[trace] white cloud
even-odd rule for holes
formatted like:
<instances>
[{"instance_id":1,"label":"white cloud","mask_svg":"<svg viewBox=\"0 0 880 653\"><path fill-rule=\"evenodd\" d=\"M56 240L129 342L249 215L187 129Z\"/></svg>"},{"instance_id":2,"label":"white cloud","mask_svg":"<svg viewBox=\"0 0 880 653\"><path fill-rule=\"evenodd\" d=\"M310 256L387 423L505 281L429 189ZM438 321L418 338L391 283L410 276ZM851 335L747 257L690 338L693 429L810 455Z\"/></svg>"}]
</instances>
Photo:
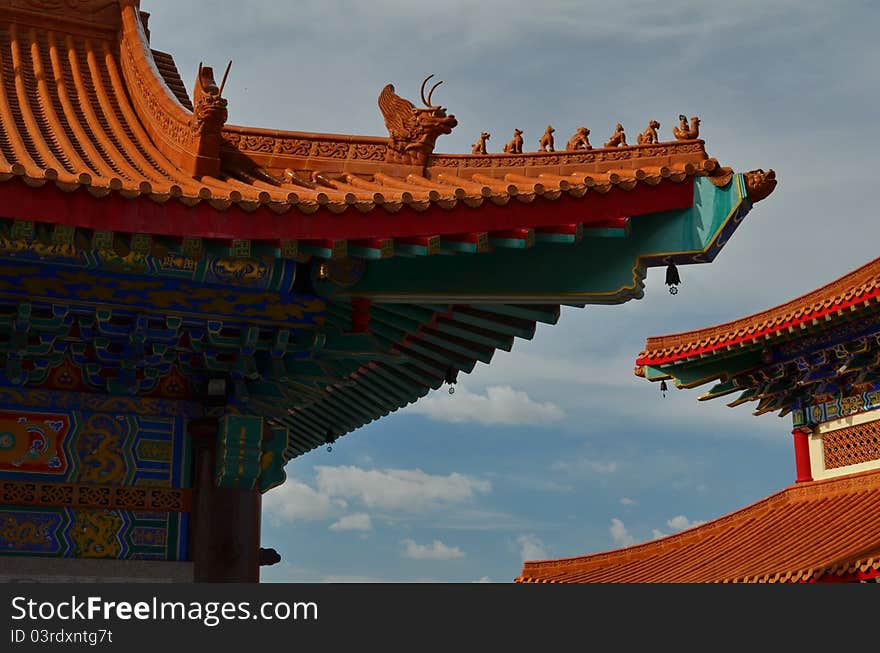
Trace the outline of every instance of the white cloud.
<instances>
[{"instance_id":1,"label":"white cloud","mask_svg":"<svg viewBox=\"0 0 880 653\"><path fill-rule=\"evenodd\" d=\"M344 508L346 504L341 500L335 500L323 493L316 491L309 486L293 479L288 478L284 484L268 492L263 499L263 510L272 525L277 527L284 523L288 523L329 518L340 508Z\"/></svg>"},{"instance_id":2,"label":"white cloud","mask_svg":"<svg viewBox=\"0 0 880 653\"><path fill-rule=\"evenodd\" d=\"M685 515L679 515L669 519L666 523L673 533L697 526L706 522L704 520L691 521ZM666 536L667 533L658 529L652 529L652 537L655 539Z\"/></svg>"},{"instance_id":3,"label":"white cloud","mask_svg":"<svg viewBox=\"0 0 880 653\"><path fill-rule=\"evenodd\" d=\"M630 534L621 519L613 518L611 526L609 530L613 541L620 546L630 546L635 544L635 538Z\"/></svg>"},{"instance_id":4,"label":"white cloud","mask_svg":"<svg viewBox=\"0 0 880 653\"><path fill-rule=\"evenodd\" d=\"M580 474L586 472L590 472L598 474L611 474L617 471L618 467L618 463L614 461L600 461L584 458L567 461L561 461L554 463L553 469L570 473Z\"/></svg>"},{"instance_id":5,"label":"white cloud","mask_svg":"<svg viewBox=\"0 0 880 653\"><path fill-rule=\"evenodd\" d=\"M487 584L492 583L492 580L487 576L483 576L478 580L472 582L479 584Z\"/></svg>"},{"instance_id":6,"label":"white cloud","mask_svg":"<svg viewBox=\"0 0 880 653\"><path fill-rule=\"evenodd\" d=\"M550 557L546 546L535 534L524 534L517 537L517 542L520 547L520 553L523 561L545 559Z\"/></svg>"},{"instance_id":7,"label":"white cloud","mask_svg":"<svg viewBox=\"0 0 880 653\"><path fill-rule=\"evenodd\" d=\"M559 406L551 402L539 402L531 399L527 393L505 385L487 387L484 394L475 394L459 384L454 395L450 396L443 393L435 393L413 404L408 410L425 415L434 420L456 423L475 422L485 425L544 425L564 419L565 413Z\"/></svg>"},{"instance_id":8,"label":"white cloud","mask_svg":"<svg viewBox=\"0 0 880 653\"><path fill-rule=\"evenodd\" d=\"M405 557L418 560L448 560L461 558L466 555L459 547L449 546L438 540L434 540L432 544L428 545L417 544L413 539L407 539L402 542L405 547L402 555Z\"/></svg>"},{"instance_id":9,"label":"white cloud","mask_svg":"<svg viewBox=\"0 0 880 653\"><path fill-rule=\"evenodd\" d=\"M329 526L329 529L333 531L368 531L372 530L372 522L369 514L363 513L355 513L357 514L346 515L341 518Z\"/></svg>"},{"instance_id":10,"label":"white cloud","mask_svg":"<svg viewBox=\"0 0 880 653\"><path fill-rule=\"evenodd\" d=\"M634 499L627 497L623 497L620 499L620 503L625 506L632 506L637 504L637 503Z\"/></svg>"},{"instance_id":11,"label":"white cloud","mask_svg":"<svg viewBox=\"0 0 880 653\"><path fill-rule=\"evenodd\" d=\"M668 526L675 531L681 531L705 523L705 520L690 521L685 515L679 515L666 521Z\"/></svg>"},{"instance_id":12,"label":"white cloud","mask_svg":"<svg viewBox=\"0 0 880 653\"><path fill-rule=\"evenodd\" d=\"M320 491L327 496L360 501L369 508L415 512L441 505L466 502L472 499L475 495L488 493L492 488L489 482L458 473L452 473L446 476L428 474L419 469L409 470L400 469L368 470L353 466L340 466L336 467L320 466L315 468L317 472L317 484Z\"/></svg>"}]
</instances>

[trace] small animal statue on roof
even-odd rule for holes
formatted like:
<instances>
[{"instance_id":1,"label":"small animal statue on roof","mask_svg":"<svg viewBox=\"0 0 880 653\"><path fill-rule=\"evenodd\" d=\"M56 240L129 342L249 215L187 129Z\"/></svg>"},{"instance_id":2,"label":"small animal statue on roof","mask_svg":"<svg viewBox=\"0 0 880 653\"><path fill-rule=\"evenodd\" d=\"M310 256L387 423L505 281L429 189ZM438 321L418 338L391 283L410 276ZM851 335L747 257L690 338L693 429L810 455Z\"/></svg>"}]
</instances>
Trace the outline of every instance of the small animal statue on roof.
<instances>
[{"instance_id":1,"label":"small animal statue on roof","mask_svg":"<svg viewBox=\"0 0 880 653\"><path fill-rule=\"evenodd\" d=\"M678 126L673 128L673 135L678 140L691 140L699 138L699 129L700 121L699 117L695 116L692 117L689 126L686 115L681 114L679 117L680 122Z\"/></svg>"},{"instance_id":2,"label":"small animal statue on roof","mask_svg":"<svg viewBox=\"0 0 880 653\"><path fill-rule=\"evenodd\" d=\"M574 134L569 140L566 146L566 151L587 150L591 150L592 146L589 141L590 130L585 127L579 127Z\"/></svg>"},{"instance_id":3,"label":"small animal statue on roof","mask_svg":"<svg viewBox=\"0 0 880 653\"><path fill-rule=\"evenodd\" d=\"M553 152L555 151L553 134L556 130L549 124L539 142L539 151L544 152L548 151Z\"/></svg>"},{"instance_id":4,"label":"small animal statue on roof","mask_svg":"<svg viewBox=\"0 0 880 653\"><path fill-rule=\"evenodd\" d=\"M607 148L622 146L627 146L624 127L619 123L617 123L614 134L604 146Z\"/></svg>"},{"instance_id":5,"label":"small animal statue on roof","mask_svg":"<svg viewBox=\"0 0 880 653\"><path fill-rule=\"evenodd\" d=\"M506 144L503 149L504 153L521 154L523 150L523 139L522 137L523 131L519 129L514 129L512 140Z\"/></svg>"},{"instance_id":6,"label":"small animal statue on roof","mask_svg":"<svg viewBox=\"0 0 880 653\"><path fill-rule=\"evenodd\" d=\"M487 148L486 141L490 138L490 134L486 132L481 132L480 136L477 142L472 145L472 155L482 155L487 154Z\"/></svg>"},{"instance_id":7,"label":"small animal statue on roof","mask_svg":"<svg viewBox=\"0 0 880 653\"><path fill-rule=\"evenodd\" d=\"M191 125L193 132L199 135L208 134L218 134L228 118L227 100L221 96L231 65L231 60L220 86L216 84L212 67L203 66L200 62L193 93L193 117Z\"/></svg>"},{"instance_id":8,"label":"small animal statue on roof","mask_svg":"<svg viewBox=\"0 0 880 653\"><path fill-rule=\"evenodd\" d=\"M659 142L657 131L660 127L660 123L656 120L652 120L644 131L637 136L637 142L639 145L654 144Z\"/></svg>"},{"instance_id":9,"label":"small animal statue on roof","mask_svg":"<svg viewBox=\"0 0 880 653\"><path fill-rule=\"evenodd\" d=\"M416 108L412 103L396 94L393 84L389 84L384 87L378 99L378 103L390 135L385 158L386 162L408 165L425 165L434 148L437 137L442 134L449 134L458 123L454 115L447 115L444 107L430 104L433 91L443 82L436 82L425 98L425 85L434 75L429 75L421 84L421 98L426 108Z\"/></svg>"}]
</instances>

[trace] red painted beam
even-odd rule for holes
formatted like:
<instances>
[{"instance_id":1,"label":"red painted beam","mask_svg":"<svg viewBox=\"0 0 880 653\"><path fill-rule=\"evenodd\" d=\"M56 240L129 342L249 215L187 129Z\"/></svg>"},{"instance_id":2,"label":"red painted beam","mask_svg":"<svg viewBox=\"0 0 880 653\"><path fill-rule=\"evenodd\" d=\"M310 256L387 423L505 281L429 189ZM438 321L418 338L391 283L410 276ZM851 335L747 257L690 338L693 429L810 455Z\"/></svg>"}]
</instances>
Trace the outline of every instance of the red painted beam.
<instances>
[{"instance_id":1,"label":"red painted beam","mask_svg":"<svg viewBox=\"0 0 880 653\"><path fill-rule=\"evenodd\" d=\"M113 192L105 198L94 198L84 187L67 194L51 183L33 189L16 178L0 184L0 217L68 225L90 229L172 236L261 240L336 240L408 237L531 228L569 223L589 223L617 218L622 215L634 215L689 208L693 202L693 179L679 183L664 181L655 186L640 184L630 192L615 188L604 194L589 192L580 199L564 194L554 201L539 197L529 204L513 201L503 206L486 202L477 209L460 203L450 211L435 205L421 212L405 207L393 214L377 208L365 216L352 208L339 215L322 210L308 216L293 208L282 216L263 206L250 213L234 205L219 211L205 202L189 207L173 199L160 204L144 197L129 200Z\"/></svg>"}]
</instances>

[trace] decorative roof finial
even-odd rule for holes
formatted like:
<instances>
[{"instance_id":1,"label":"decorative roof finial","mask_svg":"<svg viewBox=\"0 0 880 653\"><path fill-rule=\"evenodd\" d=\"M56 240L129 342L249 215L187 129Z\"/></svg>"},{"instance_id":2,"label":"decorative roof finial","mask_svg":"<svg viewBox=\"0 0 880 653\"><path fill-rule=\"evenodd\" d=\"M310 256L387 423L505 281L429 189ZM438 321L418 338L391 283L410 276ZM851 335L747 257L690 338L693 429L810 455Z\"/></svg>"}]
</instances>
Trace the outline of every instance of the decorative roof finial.
<instances>
[{"instance_id":1,"label":"decorative roof finial","mask_svg":"<svg viewBox=\"0 0 880 653\"><path fill-rule=\"evenodd\" d=\"M637 136L637 142L639 145L654 144L659 142L657 131L660 127L660 123L655 120L651 120L645 130Z\"/></svg>"},{"instance_id":2,"label":"decorative roof finial","mask_svg":"<svg viewBox=\"0 0 880 653\"><path fill-rule=\"evenodd\" d=\"M684 114L680 114L679 118L680 122L678 126L673 127L673 135L678 140L691 140L699 138L699 132L700 118L696 116L691 117L690 126L688 125L687 118Z\"/></svg>"},{"instance_id":3,"label":"decorative roof finial","mask_svg":"<svg viewBox=\"0 0 880 653\"><path fill-rule=\"evenodd\" d=\"M553 134L556 130L549 124L539 142L539 151L544 152L548 151L553 152L555 151L554 146L554 139Z\"/></svg>"},{"instance_id":4,"label":"decorative roof finial","mask_svg":"<svg viewBox=\"0 0 880 653\"><path fill-rule=\"evenodd\" d=\"M228 116L227 101L222 95L223 86L218 87L214 78L213 68L205 66L200 62L193 94L193 130L200 134L208 132L218 132L225 123ZM230 60L223 78L224 86L232 63Z\"/></svg>"},{"instance_id":5,"label":"decorative roof finial","mask_svg":"<svg viewBox=\"0 0 880 653\"><path fill-rule=\"evenodd\" d=\"M589 141L590 130L585 127L579 127L574 135L569 140L566 146L566 150L570 151L583 150L591 150L592 146Z\"/></svg>"},{"instance_id":6,"label":"decorative roof finial","mask_svg":"<svg viewBox=\"0 0 880 653\"><path fill-rule=\"evenodd\" d=\"M487 150L486 141L490 139L490 134L486 132L481 132L480 136L477 142L472 145L472 155L483 155L487 154Z\"/></svg>"},{"instance_id":7,"label":"decorative roof finial","mask_svg":"<svg viewBox=\"0 0 880 653\"><path fill-rule=\"evenodd\" d=\"M417 108L409 101L397 95L393 85L389 84L384 87L377 100L390 136L385 158L388 163L424 166L433 151L436 139L440 134L449 134L458 123L454 115L447 115L444 107L431 104L433 91L443 82L435 83L425 98L425 86L434 75L429 75L422 83L420 91L421 99L427 108Z\"/></svg>"},{"instance_id":8,"label":"decorative roof finial","mask_svg":"<svg viewBox=\"0 0 880 653\"><path fill-rule=\"evenodd\" d=\"M751 202L755 203L764 199L772 193L777 184L776 174L774 170L770 169L765 172L762 168L744 173L744 179L748 197Z\"/></svg>"},{"instance_id":9,"label":"decorative roof finial","mask_svg":"<svg viewBox=\"0 0 880 653\"><path fill-rule=\"evenodd\" d=\"M625 134L625 131L621 123L617 123L614 134L605 145L606 148L622 146L627 146Z\"/></svg>"},{"instance_id":10,"label":"decorative roof finial","mask_svg":"<svg viewBox=\"0 0 880 653\"><path fill-rule=\"evenodd\" d=\"M523 150L523 145L522 130L516 128L513 133L513 137L511 141L506 144L503 149L504 153L521 154Z\"/></svg>"}]
</instances>

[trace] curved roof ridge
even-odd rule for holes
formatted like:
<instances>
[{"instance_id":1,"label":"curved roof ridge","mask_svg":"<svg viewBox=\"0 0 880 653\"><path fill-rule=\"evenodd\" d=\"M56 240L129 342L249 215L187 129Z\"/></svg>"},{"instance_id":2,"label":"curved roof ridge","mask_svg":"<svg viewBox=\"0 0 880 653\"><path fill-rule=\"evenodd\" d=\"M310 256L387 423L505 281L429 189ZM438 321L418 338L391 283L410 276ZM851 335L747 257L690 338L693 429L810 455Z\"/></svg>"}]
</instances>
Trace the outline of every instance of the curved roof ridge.
<instances>
[{"instance_id":1,"label":"curved roof ridge","mask_svg":"<svg viewBox=\"0 0 880 653\"><path fill-rule=\"evenodd\" d=\"M763 335L805 322L860 302L864 302L880 295L880 258L877 258L825 285L780 305L724 323L690 331L648 338L644 349L637 359L637 365L660 364L724 346L754 339Z\"/></svg>"},{"instance_id":2,"label":"curved roof ridge","mask_svg":"<svg viewBox=\"0 0 880 653\"><path fill-rule=\"evenodd\" d=\"M530 218L542 212L543 201L580 202L603 213L611 202L602 195L623 198L622 192L637 195L629 204L642 211L680 209L693 177L708 177L718 188L730 185L733 172L708 156L700 138L607 147L540 152L457 154L426 153L418 165L392 150L393 137L328 134L227 125L227 103L209 68L200 66L191 102L171 56L151 50L146 16L136 0L0 0L0 133L0 181L16 179L33 188L51 182L65 193L83 189L96 198L119 195L127 200L146 196L161 206L173 198L174 211L236 208L236 212L273 214L360 214L380 209L379 214L443 212L484 206L484 216L505 205L510 227L530 229L547 226ZM442 115L442 108L417 109L438 114L427 117L450 123L455 117ZM562 229L576 228L587 220L564 218ZM397 109L414 105L395 95ZM77 226L86 227L98 222L77 217ZM540 197L534 209L522 208ZM180 235L175 229L155 233Z\"/></svg>"}]
</instances>

